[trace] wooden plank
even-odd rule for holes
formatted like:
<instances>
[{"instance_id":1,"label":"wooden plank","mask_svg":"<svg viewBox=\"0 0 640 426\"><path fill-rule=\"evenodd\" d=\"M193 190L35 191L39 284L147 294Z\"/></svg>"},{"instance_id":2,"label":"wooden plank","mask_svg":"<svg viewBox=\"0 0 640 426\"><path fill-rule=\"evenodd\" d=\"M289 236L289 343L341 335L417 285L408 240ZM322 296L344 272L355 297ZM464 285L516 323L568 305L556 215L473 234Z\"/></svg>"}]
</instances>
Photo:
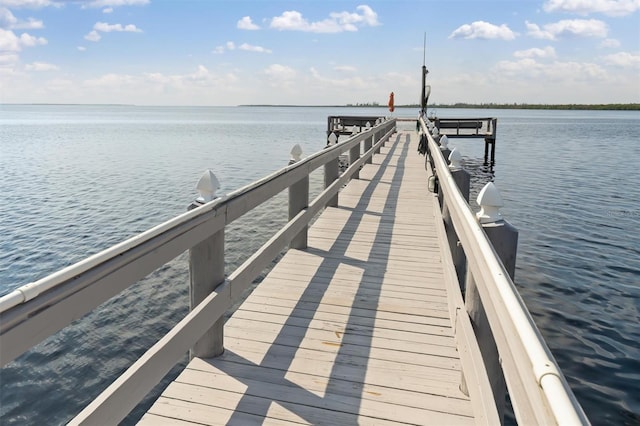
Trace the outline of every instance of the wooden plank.
<instances>
[{"instance_id":1,"label":"wooden plank","mask_svg":"<svg viewBox=\"0 0 640 426\"><path fill-rule=\"evenodd\" d=\"M322 344L332 346L343 346L343 333L330 330L315 330L308 332L305 328L297 327L279 327L271 325L267 325L260 327L256 326L255 330L234 327L233 324L225 329L228 336L244 339L273 343L277 341L281 345L298 346L303 339L312 340L318 340ZM374 347L414 353L418 353L458 358L457 349L441 339L435 344L426 338L419 341L393 340L374 336L370 337L352 334L347 337L350 345L362 346L364 351Z\"/></svg>"},{"instance_id":2,"label":"wooden plank","mask_svg":"<svg viewBox=\"0 0 640 426\"><path fill-rule=\"evenodd\" d=\"M403 313L407 313L415 315L428 315L443 318L449 318L449 315L446 303L438 302L424 302L401 299L392 299L379 300L375 297L364 297L358 297L358 307L373 310ZM286 291L268 291L264 289L255 289L254 293L265 296L304 301L315 301L322 295L322 303L332 304L342 306L350 306L353 302L353 298L348 299L346 293L334 292L321 293L316 291L307 292L298 298L296 295Z\"/></svg>"},{"instance_id":3,"label":"wooden plank","mask_svg":"<svg viewBox=\"0 0 640 426\"><path fill-rule=\"evenodd\" d=\"M217 392L214 400L209 403L202 403L197 395L193 396L193 389L190 393L185 398L190 398L198 402L187 401L180 399L161 396L148 411L156 418L161 417L167 419L169 425L176 419L185 419L187 424L208 425L235 425L239 426L250 425L261 425L265 424L278 425L284 422L295 424L312 424L288 412L280 407L276 407L272 410L268 406L264 415L258 415L219 406L226 405L233 408L241 396L226 392ZM172 384L166 391L171 393L180 384ZM141 424L155 425L147 420Z\"/></svg>"},{"instance_id":4,"label":"wooden plank","mask_svg":"<svg viewBox=\"0 0 640 426\"><path fill-rule=\"evenodd\" d=\"M360 280L355 277L341 275L337 276L314 275L295 274L295 269L290 273L284 273L280 270L274 273L269 274L269 279L270 285L286 285L290 286L303 285L303 276L309 281L308 285L329 287L327 286L383 290L395 293L398 298L403 298L403 294L417 296L421 295L432 297L436 300L440 297L446 298L446 290L443 288L432 288L425 285L419 280L404 280L396 282L391 282L387 279L382 280L376 277L363 276ZM442 279L442 275L434 274L432 279Z\"/></svg>"},{"instance_id":5,"label":"wooden plank","mask_svg":"<svg viewBox=\"0 0 640 426\"><path fill-rule=\"evenodd\" d=\"M175 411L172 410L171 417L153 414L148 412L143 416L137 424L143 426L192 426L197 425L202 423L194 423L190 421L183 420L175 417ZM162 404L164 399L162 396L158 401L158 403Z\"/></svg>"},{"instance_id":6,"label":"wooden plank","mask_svg":"<svg viewBox=\"0 0 640 426\"><path fill-rule=\"evenodd\" d=\"M442 336L453 337L453 335L451 327L434 326L429 325L415 326L397 325L393 322L388 321L386 322L377 320L374 318L363 319L362 317L352 317L350 316L321 313L310 318L305 318L261 312L257 312L240 309L234 313L234 318L242 319L250 321L257 321L276 324L283 324L286 322L287 325L321 329L325 327L330 327L334 330L342 328L351 332L365 334L373 333L374 330L404 333L408 341L412 337L419 338L414 334L429 334Z\"/></svg>"},{"instance_id":7,"label":"wooden plank","mask_svg":"<svg viewBox=\"0 0 640 426\"><path fill-rule=\"evenodd\" d=\"M379 386L368 383L359 383L333 378L329 378L310 374L287 371L285 376L280 370L265 368L254 365L241 364L227 361L194 359L184 371L194 370L194 380L199 380L203 376L203 380L216 382L219 377L228 376L242 382L246 379L251 379L269 383L300 387L318 396L331 395L354 397L398 405L400 409L405 406L445 412L457 413L463 416L472 416L472 411L468 399L464 394L460 393L456 396L445 396L428 393L422 393L418 395L413 391ZM211 387L216 387L218 384L206 384ZM177 380L183 380L180 376Z\"/></svg>"},{"instance_id":8,"label":"wooden plank","mask_svg":"<svg viewBox=\"0 0 640 426\"><path fill-rule=\"evenodd\" d=\"M461 423L471 423L469 416L452 415L441 411L440 407L434 407L430 409L421 408L404 405L399 410L397 405L374 399L364 399L357 395L353 396L328 393L321 395L307 390L290 382L276 383L272 380L266 382L250 378L245 378L238 380L230 378L226 375L200 374L196 371L187 369L177 378L176 382L195 387L214 390L238 393L277 402L285 406L292 404L310 407L317 407L331 412L333 424L341 424L344 415L359 415L359 422L366 422L367 418L376 419L387 419L394 422L412 424L416 418L429 416L434 423L450 422ZM186 397L180 390L175 387L167 391L166 396L181 399ZM312 420L306 416L306 420Z\"/></svg>"},{"instance_id":9,"label":"wooden plank","mask_svg":"<svg viewBox=\"0 0 640 426\"><path fill-rule=\"evenodd\" d=\"M460 370L460 363L458 359L450 357L410 352L399 352L392 349L384 349L373 347L368 350L357 345L347 344L333 344L329 342L311 339L303 339L298 346L292 345L288 346L285 342L272 343L260 342L232 337L228 350L242 353L244 359L258 365L276 367L268 363L275 359L288 360L299 359L308 362L317 362L334 363L333 368L338 369L352 368L356 371L359 365L361 370L372 371L379 370L398 375L406 374L406 371L416 371L425 377L433 377L434 369L446 370L447 377L459 376Z\"/></svg>"},{"instance_id":10,"label":"wooden plank","mask_svg":"<svg viewBox=\"0 0 640 426\"><path fill-rule=\"evenodd\" d=\"M405 343L425 342L430 345L450 347L455 348L455 344L452 336L446 336L431 334L424 334L393 330L373 328L368 329L352 327L347 328L346 324L334 324L321 321L310 321L309 327L301 327L305 320L293 318L285 324L277 324L239 318L232 318L227 323L227 328L234 328L246 335L253 334L275 334L286 333L291 336L307 336L307 338L314 338L328 340L327 333L336 335L341 340L346 336L355 342L360 342L364 346L371 344L371 340L390 341L394 344L401 345ZM298 326L289 323L295 322L299 320Z\"/></svg>"},{"instance_id":11,"label":"wooden plank","mask_svg":"<svg viewBox=\"0 0 640 426\"><path fill-rule=\"evenodd\" d=\"M296 344L288 345L293 339L286 340L278 339L277 343L265 342L252 339L240 338L229 335L225 341L226 348L235 352L250 352L254 354L278 353L287 350L299 350L295 355L302 358L315 360L323 358L328 359L339 354L354 357L354 358L367 356L368 358L412 365L436 367L460 372L460 362L453 351L443 350L440 355L426 354L411 352L407 352L373 346L364 348L354 344L331 342L310 338L304 338ZM273 346L273 353L268 350Z\"/></svg>"},{"instance_id":12,"label":"wooden plank","mask_svg":"<svg viewBox=\"0 0 640 426\"><path fill-rule=\"evenodd\" d=\"M377 284L382 282L385 287L397 288L398 287L404 288L406 292L415 291L424 291L425 294L431 291L437 292L446 290L441 281L443 277L442 271L435 268L423 271L418 280L411 279L414 275L405 275L395 274L394 271L386 271L384 274L377 277L359 277L346 274L342 274L338 276L334 273L334 269L328 267L318 266L316 270L298 268L294 266L281 264L280 267L272 269L267 279L274 280L289 278L296 280L306 277L308 282L312 279L317 282L335 282L333 281L343 282L360 283L360 285Z\"/></svg>"},{"instance_id":13,"label":"wooden plank","mask_svg":"<svg viewBox=\"0 0 640 426\"><path fill-rule=\"evenodd\" d=\"M289 299L283 299L264 297L257 295L252 295L251 301L243 303L242 308L248 310L264 311L275 312L279 309L285 309L291 312L290 316L300 316L305 317L312 316L316 313L328 312L331 313L340 313L367 318L371 318L371 310L355 307L324 304L317 302L300 302ZM431 317L423 315L414 315L406 313L400 313L381 311L376 311L376 318L389 320L398 323L406 323L410 325L417 324L425 324L447 326L451 324L449 317L442 318L438 317Z\"/></svg>"},{"instance_id":14,"label":"wooden plank","mask_svg":"<svg viewBox=\"0 0 640 426\"><path fill-rule=\"evenodd\" d=\"M305 288L302 281L296 280L289 277L276 280L269 280L269 286L271 290L278 291L282 290L287 291L292 288L307 292L311 292L315 289L320 292L326 293L329 289L337 294L369 296L372 297L398 299L405 299L415 301L447 303L446 294L440 290L431 290L431 293L422 293L417 291L409 292L396 290L403 287L388 288L382 283L374 283L370 282L362 285L354 285L354 283L345 282L339 283L333 280L329 281L323 280L324 281L315 280Z\"/></svg>"}]
</instances>

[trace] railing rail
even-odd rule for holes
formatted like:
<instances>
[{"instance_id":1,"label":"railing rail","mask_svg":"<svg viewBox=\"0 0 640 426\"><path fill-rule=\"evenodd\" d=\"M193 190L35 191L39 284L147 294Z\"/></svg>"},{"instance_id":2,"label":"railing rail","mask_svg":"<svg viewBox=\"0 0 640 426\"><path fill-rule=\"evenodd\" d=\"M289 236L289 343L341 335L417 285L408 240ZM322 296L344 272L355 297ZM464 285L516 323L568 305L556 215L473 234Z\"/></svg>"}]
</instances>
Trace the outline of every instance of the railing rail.
<instances>
[{"instance_id":1,"label":"railing rail","mask_svg":"<svg viewBox=\"0 0 640 426\"><path fill-rule=\"evenodd\" d=\"M49 336L63 328L167 262L222 230L230 223L287 188L308 177L311 172L324 165L331 170L337 169L338 156L350 151L352 161L348 169L333 181L325 179L325 190L297 214L260 249L247 260L148 351L73 420L72 424L113 424L119 422L161 379L248 287L264 268L297 236L308 227L311 219L327 205L331 205L341 187L357 174L360 168L373 155L395 130L395 119L391 119L275 172L266 177L168 221L132 238L40 280L22 287L0 298L0 365L4 365ZM360 147L364 141L374 138L376 142L360 157Z\"/></svg>"},{"instance_id":2,"label":"railing rail","mask_svg":"<svg viewBox=\"0 0 640 426\"><path fill-rule=\"evenodd\" d=\"M522 424L589 424L588 420L542 337L508 273L457 186L441 153L440 148L431 135L424 120L420 118L421 129L426 134L441 192L456 233L467 259L468 270L472 275L478 290L499 354L503 371L517 420Z\"/></svg>"}]
</instances>

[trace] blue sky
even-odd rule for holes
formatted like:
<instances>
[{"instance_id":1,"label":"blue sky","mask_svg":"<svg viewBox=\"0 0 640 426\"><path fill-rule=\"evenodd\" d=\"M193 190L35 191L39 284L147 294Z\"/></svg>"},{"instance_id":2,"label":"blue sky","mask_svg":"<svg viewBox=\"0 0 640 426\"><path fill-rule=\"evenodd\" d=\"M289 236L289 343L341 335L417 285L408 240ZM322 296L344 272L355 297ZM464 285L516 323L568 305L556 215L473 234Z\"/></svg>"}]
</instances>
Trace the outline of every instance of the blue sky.
<instances>
[{"instance_id":1,"label":"blue sky","mask_svg":"<svg viewBox=\"0 0 640 426\"><path fill-rule=\"evenodd\" d=\"M284 104L326 105L365 102L386 103L389 92L394 91L396 104L419 103L424 33L427 38L426 57L433 102L640 103L640 0L384 1L352 1L94 0L0 0L0 103L117 103L147 105L203 105Z\"/></svg>"}]
</instances>

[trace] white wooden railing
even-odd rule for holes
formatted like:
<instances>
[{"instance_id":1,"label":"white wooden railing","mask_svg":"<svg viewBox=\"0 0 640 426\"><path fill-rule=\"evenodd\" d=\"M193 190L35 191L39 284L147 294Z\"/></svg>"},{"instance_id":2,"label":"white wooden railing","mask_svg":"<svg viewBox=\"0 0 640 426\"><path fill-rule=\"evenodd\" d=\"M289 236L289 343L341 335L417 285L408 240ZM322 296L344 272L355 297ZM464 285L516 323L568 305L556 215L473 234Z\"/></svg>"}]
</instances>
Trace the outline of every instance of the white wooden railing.
<instances>
[{"instance_id":1,"label":"white wooden railing","mask_svg":"<svg viewBox=\"0 0 640 426\"><path fill-rule=\"evenodd\" d=\"M190 249L191 295L191 312L152 347L75 418L70 424L118 424L190 349L192 356L213 356L223 351L223 315L250 285L255 278L288 246L301 248L306 246L306 231L312 218L327 206L337 205L338 192L350 179L357 178L359 170L395 131L395 118L377 123L368 130L353 136L244 187L190 211L36 282L26 285L0 298L0 367L5 365L49 336L58 331L185 251ZM224 269L224 230L227 225L287 188L290 196L289 222L225 280ZM325 172L325 189L310 204L308 198L309 174L322 166ZM339 174L338 157L345 152L349 152L350 166L343 174Z\"/></svg>"},{"instance_id":2,"label":"white wooden railing","mask_svg":"<svg viewBox=\"0 0 640 426\"><path fill-rule=\"evenodd\" d=\"M470 315L469 309L481 310L480 316L486 316L486 321L473 322L473 331L481 348L493 345L498 348L496 354L484 354L485 371L489 371L490 380L494 374L492 365L497 365L506 382L516 419L519 424L540 424L581 425L589 422L534 322L518 292L510 275L481 225L462 194L441 152L441 148L434 139L425 121L419 118L421 129L427 136L431 162L437 179L443 210L455 233L454 245L461 245L466 259L466 283L465 304L458 304L451 316ZM495 397L505 394L492 383ZM470 301L474 294L478 297L478 301ZM457 328L456 333L458 339L461 330ZM455 325L462 323L456 318ZM476 311L470 317L478 316ZM483 342L486 338L494 341ZM482 330L485 326L491 329Z\"/></svg>"}]
</instances>

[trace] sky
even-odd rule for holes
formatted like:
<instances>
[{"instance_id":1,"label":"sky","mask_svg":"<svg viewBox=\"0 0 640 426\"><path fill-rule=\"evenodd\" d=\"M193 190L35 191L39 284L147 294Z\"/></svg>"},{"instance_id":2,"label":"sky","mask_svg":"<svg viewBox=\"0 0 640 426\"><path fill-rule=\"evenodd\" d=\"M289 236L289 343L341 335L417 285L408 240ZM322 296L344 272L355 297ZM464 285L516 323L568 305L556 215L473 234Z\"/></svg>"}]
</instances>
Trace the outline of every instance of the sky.
<instances>
[{"instance_id":1,"label":"sky","mask_svg":"<svg viewBox=\"0 0 640 426\"><path fill-rule=\"evenodd\" d=\"M640 0L458 0L442 1L364 0L360 1L182 0L0 0L0 103L51 103L225 106L250 104L338 105L377 102L384 105L393 90L396 105L420 103L421 68L426 58L432 103L640 103Z\"/></svg>"}]
</instances>

